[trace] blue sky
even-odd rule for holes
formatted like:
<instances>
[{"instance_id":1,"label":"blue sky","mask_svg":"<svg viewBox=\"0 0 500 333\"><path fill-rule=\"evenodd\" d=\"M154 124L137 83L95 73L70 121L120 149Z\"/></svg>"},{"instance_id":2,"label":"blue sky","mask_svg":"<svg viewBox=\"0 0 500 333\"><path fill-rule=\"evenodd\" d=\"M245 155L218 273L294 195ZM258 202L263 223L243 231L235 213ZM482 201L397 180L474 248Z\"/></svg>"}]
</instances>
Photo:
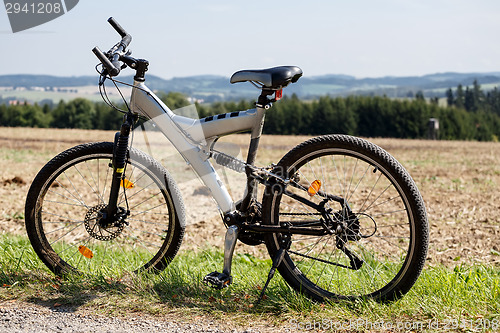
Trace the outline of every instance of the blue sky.
<instances>
[{"instance_id":1,"label":"blue sky","mask_svg":"<svg viewBox=\"0 0 500 333\"><path fill-rule=\"evenodd\" d=\"M110 0L102 1L80 0L79 4L64 16L24 32L12 34L5 9L0 8L1 74L13 74L92 75L97 61L91 50L97 44L104 52L118 40L118 36L105 20L113 15L133 37L131 47L134 56L147 59L151 62L150 73L165 78L204 74L230 75L235 71L246 68L262 68L281 65L299 65L304 71L304 75L344 74L362 77L417 75L448 71L463 72L500 71L500 40L497 36L500 29L500 0L465 1L461 0L369 0L321 1L317 0L261 1L225 1L215 0L207 1L179 0L154 1Z\"/></svg>"}]
</instances>

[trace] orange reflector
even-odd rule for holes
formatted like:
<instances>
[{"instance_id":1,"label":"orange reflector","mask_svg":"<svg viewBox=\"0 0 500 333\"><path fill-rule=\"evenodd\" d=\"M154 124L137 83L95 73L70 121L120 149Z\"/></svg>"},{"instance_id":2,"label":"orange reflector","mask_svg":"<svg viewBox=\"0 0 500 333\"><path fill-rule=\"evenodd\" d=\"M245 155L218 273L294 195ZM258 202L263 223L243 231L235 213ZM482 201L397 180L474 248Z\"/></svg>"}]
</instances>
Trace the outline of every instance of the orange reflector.
<instances>
[{"instance_id":1,"label":"orange reflector","mask_svg":"<svg viewBox=\"0 0 500 333\"><path fill-rule=\"evenodd\" d=\"M79 252L85 257L91 259L93 258L93 252L89 249L86 247L82 245L80 245L79 248Z\"/></svg>"},{"instance_id":2,"label":"orange reflector","mask_svg":"<svg viewBox=\"0 0 500 333\"><path fill-rule=\"evenodd\" d=\"M308 191L309 196L311 196L311 197L318 193L321 187L321 181L319 180L314 180L309 187L307 193Z\"/></svg>"},{"instance_id":3,"label":"orange reflector","mask_svg":"<svg viewBox=\"0 0 500 333\"><path fill-rule=\"evenodd\" d=\"M120 185L125 188L128 189L134 188L135 186L135 184L130 181L129 180L125 178L126 179L122 179Z\"/></svg>"}]
</instances>

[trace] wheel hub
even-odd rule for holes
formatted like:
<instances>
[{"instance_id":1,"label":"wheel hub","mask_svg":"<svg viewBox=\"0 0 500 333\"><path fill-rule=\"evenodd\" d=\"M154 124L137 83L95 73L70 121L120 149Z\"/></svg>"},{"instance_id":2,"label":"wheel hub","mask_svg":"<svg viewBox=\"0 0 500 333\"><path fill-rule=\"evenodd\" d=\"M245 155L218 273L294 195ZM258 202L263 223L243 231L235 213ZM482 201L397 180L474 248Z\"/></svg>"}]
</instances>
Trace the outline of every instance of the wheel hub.
<instances>
[{"instance_id":1,"label":"wheel hub","mask_svg":"<svg viewBox=\"0 0 500 333\"><path fill-rule=\"evenodd\" d=\"M336 234L345 242L350 241L357 241L363 237L360 233L360 223L358 217L352 212L347 214L341 210L337 212L329 214L331 218L329 224L336 230Z\"/></svg>"},{"instance_id":2,"label":"wheel hub","mask_svg":"<svg viewBox=\"0 0 500 333\"><path fill-rule=\"evenodd\" d=\"M341 211L331 214L333 223L331 222L333 226L336 226L336 233L341 240L345 243L348 241L358 241L363 238L368 238L373 236L377 231L377 224L372 216L362 213L356 213L350 212L349 214L345 214ZM364 218L366 222L364 230L369 232L365 234L361 231L360 218ZM373 225L369 230L368 228L370 221Z\"/></svg>"},{"instance_id":3,"label":"wheel hub","mask_svg":"<svg viewBox=\"0 0 500 333\"><path fill-rule=\"evenodd\" d=\"M103 223L105 212L107 208L107 204L100 204L90 208L87 212L84 220L85 228L89 234L89 235L98 240L105 241L109 241L119 236L122 232L126 222L117 220L117 221L110 223Z\"/></svg>"}]
</instances>

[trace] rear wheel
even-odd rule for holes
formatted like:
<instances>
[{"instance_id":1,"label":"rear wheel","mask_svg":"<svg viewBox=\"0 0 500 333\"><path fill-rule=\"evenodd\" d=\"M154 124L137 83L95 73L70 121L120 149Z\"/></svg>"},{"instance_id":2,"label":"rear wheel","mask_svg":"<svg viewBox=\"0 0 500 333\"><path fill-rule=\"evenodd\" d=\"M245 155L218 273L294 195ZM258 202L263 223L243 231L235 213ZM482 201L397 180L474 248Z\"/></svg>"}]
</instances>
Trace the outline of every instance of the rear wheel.
<instances>
[{"instance_id":1,"label":"rear wheel","mask_svg":"<svg viewBox=\"0 0 500 333\"><path fill-rule=\"evenodd\" d=\"M324 231L322 235L308 235L292 234L290 245L278 269L285 280L295 289L318 301L341 299L372 298L379 300L394 300L408 291L416 281L423 267L428 247L428 230L425 206L415 183L403 167L390 155L379 147L361 139L340 135L333 135L315 138L301 144L285 155L276 167L275 172L291 182L285 189L292 195L283 194L279 186L268 186L263 197L263 224L288 226ZM270 254L273 258L283 244L281 234L269 234L265 241ZM298 195L324 208L315 209L291 196Z\"/></svg>"},{"instance_id":2,"label":"rear wheel","mask_svg":"<svg viewBox=\"0 0 500 333\"><path fill-rule=\"evenodd\" d=\"M131 149L125 169L125 178L122 182L118 202L123 218L106 224L102 218L106 211L113 170L111 164L113 153L113 144L109 142L102 142L76 146L56 156L40 171L33 182L28 194L26 204L26 226L29 238L36 253L47 266L56 274L75 272L95 274L122 271L163 270L177 253L183 237L185 224L184 208L178 188L166 170L154 160L138 150Z\"/></svg>"}]
</instances>

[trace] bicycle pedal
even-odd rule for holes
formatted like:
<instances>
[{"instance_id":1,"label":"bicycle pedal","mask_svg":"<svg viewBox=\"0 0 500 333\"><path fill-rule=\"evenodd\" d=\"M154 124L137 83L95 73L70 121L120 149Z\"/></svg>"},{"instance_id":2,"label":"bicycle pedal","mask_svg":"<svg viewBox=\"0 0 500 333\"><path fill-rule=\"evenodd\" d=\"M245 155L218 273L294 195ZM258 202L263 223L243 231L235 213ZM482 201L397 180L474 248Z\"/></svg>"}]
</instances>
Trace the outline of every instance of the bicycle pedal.
<instances>
[{"instance_id":1,"label":"bicycle pedal","mask_svg":"<svg viewBox=\"0 0 500 333\"><path fill-rule=\"evenodd\" d=\"M228 286L232 283L232 276L228 276L227 274L215 271L211 273L204 277L203 282L211 287L219 290L224 288Z\"/></svg>"}]
</instances>

